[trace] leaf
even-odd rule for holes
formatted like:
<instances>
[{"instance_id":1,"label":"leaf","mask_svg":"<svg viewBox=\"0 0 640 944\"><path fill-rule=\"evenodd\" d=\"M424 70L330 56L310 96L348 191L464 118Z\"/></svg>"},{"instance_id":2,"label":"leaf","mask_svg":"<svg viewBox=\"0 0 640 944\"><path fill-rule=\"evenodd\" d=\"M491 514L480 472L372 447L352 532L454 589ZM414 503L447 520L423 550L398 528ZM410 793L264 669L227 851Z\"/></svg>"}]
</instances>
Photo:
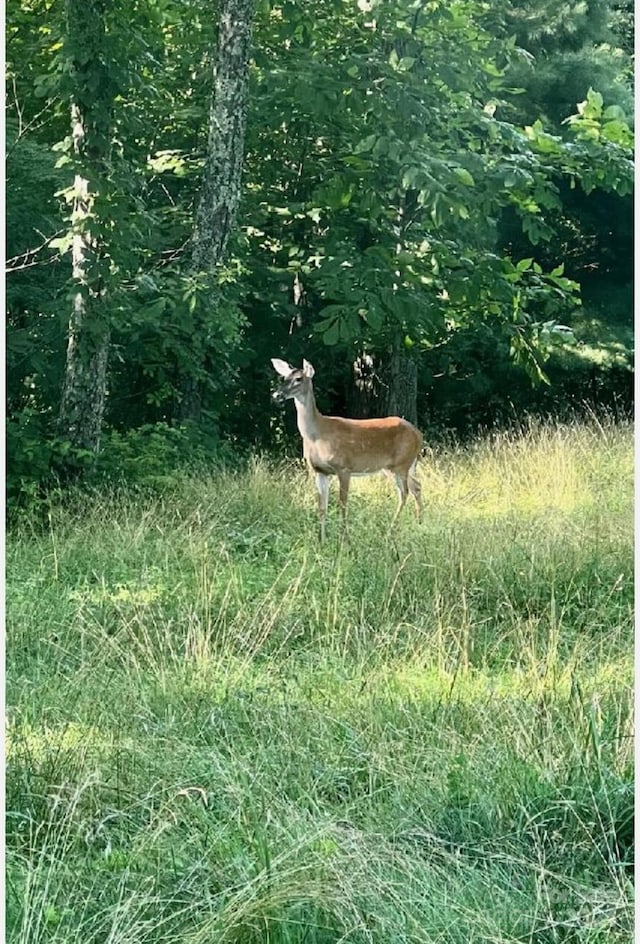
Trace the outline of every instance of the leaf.
<instances>
[{"instance_id":1,"label":"leaf","mask_svg":"<svg viewBox=\"0 0 640 944\"><path fill-rule=\"evenodd\" d=\"M145 317L149 322L153 322L166 312L167 306L167 300L164 298L160 298L148 305L145 305L142 311ZM195 294L191 300L195 302Z\"/></svg>"},{"instance_id":2,"label":"leaf","mask_svg":"<svg viewBox=\"0 0 640 944\"><path fill-rule=\"evenodd\" d=\"M354 148L354 154L361 154L370 151L374 146L379 136L376 132L361 140Z\"/></svg>"},{"instance_id":3,"label":"leaf","mask_svg":"<svg viewBox=\"0 0 640 944\"><path fill-rule=\"evenodd\" d=\"M518 272L522 272L526 271L531 267L533 262L533 258L529 257L521 260L516 264L516 268Z\"/></svg>"},{"instance_id":4,"label":"leaf","mask_svg":"<svg viewBox=\"0 0 640 944\"><path fill-rule=\"evenodd\" d=\"M384 314L377 306L373 305L366 310L365 319L370 327L375 331L379 331L382 327L384 323Z\"/></svg>"},{"instance_id":5,"label":"leaf","mask_svg":"<svg viewBox=\"0 0 640 944\"><path fill-rule=\"evenodd\" d=\"M601 115L604 101L603 96L592 88L589 88L587 95L587 101L590 108L599 116Z\"/></svg>"},{"instance_id":6,"label":"leaf","mask_svg":"<svg viewBox=\"0 0 640 944\"><path fill-rule=\"evenodd\" d=\"M498 78L502 78L504 75L504 70L499 69L494 62L488 60L482 63L481 67L485 73L491 76Z\"/></svg>"},{"instance_id":7,"label":"leaf","mask_svg":"<svg viewBox=\"0 0 640 944\"><path fill-rule=\"evenodd\" d=\"M593 90L593 88L589 88L586 99L579 103L577 107L579 115L586 119L598 119L602 116L603 98L601 94Z\"/></svg>"},{"instance_id":8,"label":"leaf","mask_svg":"<svg viewBox=\"0 0 640 944\"><path fill-rule=\"evenodd\" d=\"M73 243L73 232L68 232L60 237L51 240L49 244L50 248L59 250L58 251L63 254L68 251L71 247Z\"/></svg>"},{"instance_id":9,"label":"leaf","mask_svg":"<svg viewBox=\"0 0 640 944\"><path fill-rule=\"evenodd\" d=\"M624 110L618 105L612 105L605 108L602 116L606 121L619 120L626 123L626 118Z\"/></svg>"},{"instance_id":10,"label":"leaf","mask_svg":"<svg viewBox=\"0 0 640 944\"><path fill-rule=\"evenodd\" d=\"M462 183L466 186L472 187L476 185L473 177L471 173L465 168L461 167L457 167L453 170L455 174Z\"/></svg>"},{"instance_id":11,"label":"leaf","mask_svg":"<svg viewBox=\"0 0 640 944\"><path fill-rule=\"evenodd\" d=\"M331 323L327 329L322 332L322 340L325 345L330 346L337 344L340 336L339 323L337 319Z\"/></svg>"},{"instance_id":12,"label":"leaf","mask_svg":"<svg viewBox=\"0 0 640 944\"><path fill-rule=\"evenodd\" d=\"M616 119L611 121L606 122L602 128L601 135L606 140L624 147L632 147L634 139L633 133L629 127L624 121Z\"/></svg>"}]
</instances>

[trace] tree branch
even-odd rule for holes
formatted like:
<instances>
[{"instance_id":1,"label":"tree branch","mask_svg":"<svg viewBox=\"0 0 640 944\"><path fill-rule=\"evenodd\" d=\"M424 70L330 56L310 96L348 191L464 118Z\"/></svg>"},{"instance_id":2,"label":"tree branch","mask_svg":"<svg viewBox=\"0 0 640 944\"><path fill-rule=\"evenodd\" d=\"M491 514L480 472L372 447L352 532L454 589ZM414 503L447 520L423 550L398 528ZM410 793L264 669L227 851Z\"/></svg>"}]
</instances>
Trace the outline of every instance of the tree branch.
<instances>
[{"instance_id":1,"label":"tree branch","mask_svg":"<svg viewBox=\"0 0 640 944\"><path fill-rule=\"evenodd\" d=\"M56 238L65 231L61 229L50 236L45 238L41 244L33 249L29 249L7 260L5 264L5 274L22 270L38 265L43 265L50 264L60 258L59 252L51 258L44 261L40 261L33 258L40 252L48 246Z\"/></svg>"}]
</instances>

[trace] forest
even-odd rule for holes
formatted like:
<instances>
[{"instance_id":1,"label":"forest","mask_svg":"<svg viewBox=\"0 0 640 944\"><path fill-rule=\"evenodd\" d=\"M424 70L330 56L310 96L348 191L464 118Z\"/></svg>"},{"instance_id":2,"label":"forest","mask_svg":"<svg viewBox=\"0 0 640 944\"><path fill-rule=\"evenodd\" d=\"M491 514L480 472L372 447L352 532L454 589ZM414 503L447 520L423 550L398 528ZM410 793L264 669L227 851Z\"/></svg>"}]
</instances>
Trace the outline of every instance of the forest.
<instances>
[{"instance_id":1,"label":"forest","mask_svg":"<svg viewBox=\"0 0 640 944\"><path fill-rule=\"evenodd\" d=\"M630 944L634 939L634 436L632 410L633 296L633 4L627 0L8 0L6 12L7 464L5 559L5 919L7 944ZM324 512L305 464L291 395L312 380L324 421L313 412L307 430L383 430L348 472L374 471L393 428L402 442L405 483L423 514L396 510L392 487L381 475L352 476L346 539L334 475Z\"/></svg>"},{"instance_id":2,"label":"forest","mask_svg":"<svg viewBox=\"0 0 640 944\"><path fill-rule=\"evenodd\" d=\"M588 405L628 415L631 398L632 302L632 5L628 2L413 2L230 2L71 2L33 1L7 5L7 423L9 508L29 506L53 485L82 476L91 481L144 478L145 454L151 468L288 450L294 430L291 418L271 405L271 356L315 363L321 408L352 417L399 413L418 424L432 440L452 432L463 437L532 414L565 416Z\"/></svg>"}]
</instances>

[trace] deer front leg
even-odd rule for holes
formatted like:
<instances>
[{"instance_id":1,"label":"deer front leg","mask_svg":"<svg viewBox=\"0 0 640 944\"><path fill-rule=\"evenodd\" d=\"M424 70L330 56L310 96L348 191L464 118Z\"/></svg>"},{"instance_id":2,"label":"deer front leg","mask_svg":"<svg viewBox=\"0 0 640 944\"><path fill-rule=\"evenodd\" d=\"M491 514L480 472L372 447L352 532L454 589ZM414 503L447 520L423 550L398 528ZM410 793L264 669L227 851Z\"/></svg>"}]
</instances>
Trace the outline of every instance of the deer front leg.
<instances>
[{"instance_id":1,"label":"deer front leg","mask_svg":"<svg viewBox=\"0 0 640 944\"><path fill-rule=\"evenodd\" d=\"M329 490L329 477L319 472L315 476L315 481L318 494L318 509L320 525L320 542L324 543L326 536L326 516L328 504Z\"/></svg>"}]
</instances>

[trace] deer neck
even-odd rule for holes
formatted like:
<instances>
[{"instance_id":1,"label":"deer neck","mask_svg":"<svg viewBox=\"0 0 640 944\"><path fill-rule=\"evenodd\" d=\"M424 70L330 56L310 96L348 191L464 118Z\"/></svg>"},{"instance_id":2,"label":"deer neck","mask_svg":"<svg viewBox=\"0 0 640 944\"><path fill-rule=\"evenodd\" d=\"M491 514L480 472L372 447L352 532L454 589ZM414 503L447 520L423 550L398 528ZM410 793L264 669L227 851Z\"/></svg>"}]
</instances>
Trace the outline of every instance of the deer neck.
<instances>
[{"instance_id":1,"label":"deer neck","mask_svg":"<svg viewBox=\"0 0 640 944\"><path fill-rule=\"evenodd\" d=\"M303 439L314 440L320 436L320 424L321 416L316 405L313 389L310 384L309 387L303 394L294 398L295 405L297 413L297 423L299 431Z\"/></svg>"}]
</instances>

